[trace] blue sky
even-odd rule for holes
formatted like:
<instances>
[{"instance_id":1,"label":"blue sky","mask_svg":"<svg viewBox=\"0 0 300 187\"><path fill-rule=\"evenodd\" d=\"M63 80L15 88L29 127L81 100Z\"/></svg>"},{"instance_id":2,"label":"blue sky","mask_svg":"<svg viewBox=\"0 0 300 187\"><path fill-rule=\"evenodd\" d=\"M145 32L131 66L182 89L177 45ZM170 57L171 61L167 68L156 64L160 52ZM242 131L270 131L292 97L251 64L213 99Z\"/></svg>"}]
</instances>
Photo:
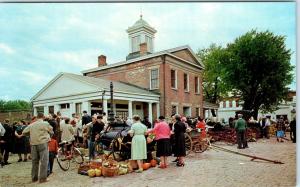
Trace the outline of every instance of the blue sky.
<instances>
[{"instance_id":1,"label":"blue sky","mask_svg":"<svg viewBox=\"0 0 300 187\"><path fill-rule=\"evenodd\" d=\"M80 71L92 68L97 66L97 57L101 54L106 55L109 64L125 60L129 50L129 44L126 29L137 21L142 9L143 19L157 30L155 37L155 51L158 51L183 45L190 45L195 52L214 43L224 46L228 43L233 42L235 38L254 28L260 31L268 30L276 34L286 36L286 46L293 51L291 63L296 65L296 29L295 2L270 2L260 3L250 2L246 3L238 2L226 3L132 3L64 4L48 4L44 3L36 4L0 4L0 99L23 99L28 100L60 72L68 72L80 74ZM296 88L296 81L291 86L292 90Z\"/></svg>"}]
</instances>

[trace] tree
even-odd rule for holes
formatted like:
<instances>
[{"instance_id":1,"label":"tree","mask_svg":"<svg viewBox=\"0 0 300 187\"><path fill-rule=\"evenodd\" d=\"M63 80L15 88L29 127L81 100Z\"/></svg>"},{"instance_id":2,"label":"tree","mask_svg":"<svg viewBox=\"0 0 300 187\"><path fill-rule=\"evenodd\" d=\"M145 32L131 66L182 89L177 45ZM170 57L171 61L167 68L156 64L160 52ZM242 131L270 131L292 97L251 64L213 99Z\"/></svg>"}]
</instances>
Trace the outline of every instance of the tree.
<instances>
[{"instance_id":1,"label":"tree","mask_svg":"<svg viewBox=\"0 0 300 187\"><path fill-rule=\"evenodd\" d=\"M215 104L219 101L221 97L226 95L227 91L227 87L226 86L222 80L222 73L224 72L223 67L222 65L226 55L226 50L220 46L215 45L217 44L212 44L209 48L205 49L199 50L197 54L203 63L205 67L205 69L203 73L203 87L205 100ZM214 116L214 111L212 111L212 112Z\"/></svg>"},{"instance_id":2,"label":"tree","mask_svg":"<svg viewBox=\"0 0 300 187\"><path fill-rule=\"evenodd\" d=\"M235 89L240 93L241 98L244 102L243 106L243 110L253 110L255 119L257 116L259 109L266 111L271 111L286 97L288 90L288 86L292 81L293 78L292 73L293 67L290 63L291 51L285 47L285 36L277 36L268 31L262 32L257 32L255 29L238 38L232 43L227 46L228 55L224 62L224 69L226 73L222 74L223 80L230 89Z\"/></svg>"},{"instance_id":3,"label":"tree","mask_svg":"<svg viewBox=\"0 0 300 187\"><path fill-rule=\"evenodd\" d=\"M25 101L21 100L12 100L8 101L0 100L0 112L17 111L27 110L31 110L31 106L30 102Z\"/></svg>"}]
</instances>

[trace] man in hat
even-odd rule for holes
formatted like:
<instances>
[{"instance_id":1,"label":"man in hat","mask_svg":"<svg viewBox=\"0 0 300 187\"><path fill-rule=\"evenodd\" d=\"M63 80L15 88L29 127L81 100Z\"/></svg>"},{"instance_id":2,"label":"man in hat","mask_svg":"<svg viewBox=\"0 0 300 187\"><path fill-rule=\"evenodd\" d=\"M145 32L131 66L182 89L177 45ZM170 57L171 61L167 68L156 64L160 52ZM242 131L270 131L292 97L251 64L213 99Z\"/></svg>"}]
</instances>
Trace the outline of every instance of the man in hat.
<instances>
[{"instance_id":1,"label":"man in hat","mask_svg":"<svg viewBox=\"0 0 300 187\"><path fill-rule=\"evenodd\" d=\"M242 114L238 114L238 119L235 123L235 127L237 134L237 139L238 147L236 148L241 149L248 148L246 137L246 130L247 126L246 121L242 118L243 116Z\"/></svg>"}]
</instances>

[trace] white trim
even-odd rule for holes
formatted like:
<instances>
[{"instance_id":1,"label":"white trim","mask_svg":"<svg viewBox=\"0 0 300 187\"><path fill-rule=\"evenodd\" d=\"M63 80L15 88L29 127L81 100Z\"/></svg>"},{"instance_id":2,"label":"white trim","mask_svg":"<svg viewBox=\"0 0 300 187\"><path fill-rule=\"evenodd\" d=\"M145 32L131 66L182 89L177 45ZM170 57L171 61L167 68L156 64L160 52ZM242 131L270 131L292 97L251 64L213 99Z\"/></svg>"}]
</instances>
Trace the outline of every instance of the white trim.
<instances>
[{"instance_id":1,"label":"white trim","mask_svg":"<svg viewBox=\"0 0 300 187\"><path fill-rule=\"evenodd\" d=\"M157 115L157 119L160 115L160 103L158 101L156 104ZM153 124L152 127L153 129Z\"/></svg>"},{"instance_id":2,"label":"white trim","mask_svg":"<svg viewBox=\"0 0 300 187\"><path fill-rule=\"evenodd\" d=\"M132 101L130 100L128 100L128 118L131 119L132 119L133 114Z\"/></svg>"},{"instance_id":3,"label":"white trim","mask_svg":"<svg viewBox=\"0 0 300 187\"><path fill-rule=\"evenodd\" d=\"M153 122L153 118L152 109L152 102L148 102L148 118L152 125Z\"/></svg>"}]
</instances>

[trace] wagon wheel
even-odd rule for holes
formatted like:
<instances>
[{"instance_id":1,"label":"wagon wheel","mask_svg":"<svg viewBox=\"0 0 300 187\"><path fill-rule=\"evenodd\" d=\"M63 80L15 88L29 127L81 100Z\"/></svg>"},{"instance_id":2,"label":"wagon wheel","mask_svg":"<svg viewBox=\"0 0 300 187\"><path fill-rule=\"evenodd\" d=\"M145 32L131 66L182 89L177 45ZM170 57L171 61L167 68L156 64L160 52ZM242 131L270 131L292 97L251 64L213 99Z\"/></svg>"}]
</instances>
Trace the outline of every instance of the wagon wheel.
<instances>
[{"instance_id":1,"label":"wagon wheel","mask_svg":"<svg viewBox=\"0 0 300 187\"><path fill-rule=\"evenodd\" d=\"M192 139L186 132L185 134L185 142L186 156L189 155L192 150L193 146Z\"/></svg>"}]
</instances>

